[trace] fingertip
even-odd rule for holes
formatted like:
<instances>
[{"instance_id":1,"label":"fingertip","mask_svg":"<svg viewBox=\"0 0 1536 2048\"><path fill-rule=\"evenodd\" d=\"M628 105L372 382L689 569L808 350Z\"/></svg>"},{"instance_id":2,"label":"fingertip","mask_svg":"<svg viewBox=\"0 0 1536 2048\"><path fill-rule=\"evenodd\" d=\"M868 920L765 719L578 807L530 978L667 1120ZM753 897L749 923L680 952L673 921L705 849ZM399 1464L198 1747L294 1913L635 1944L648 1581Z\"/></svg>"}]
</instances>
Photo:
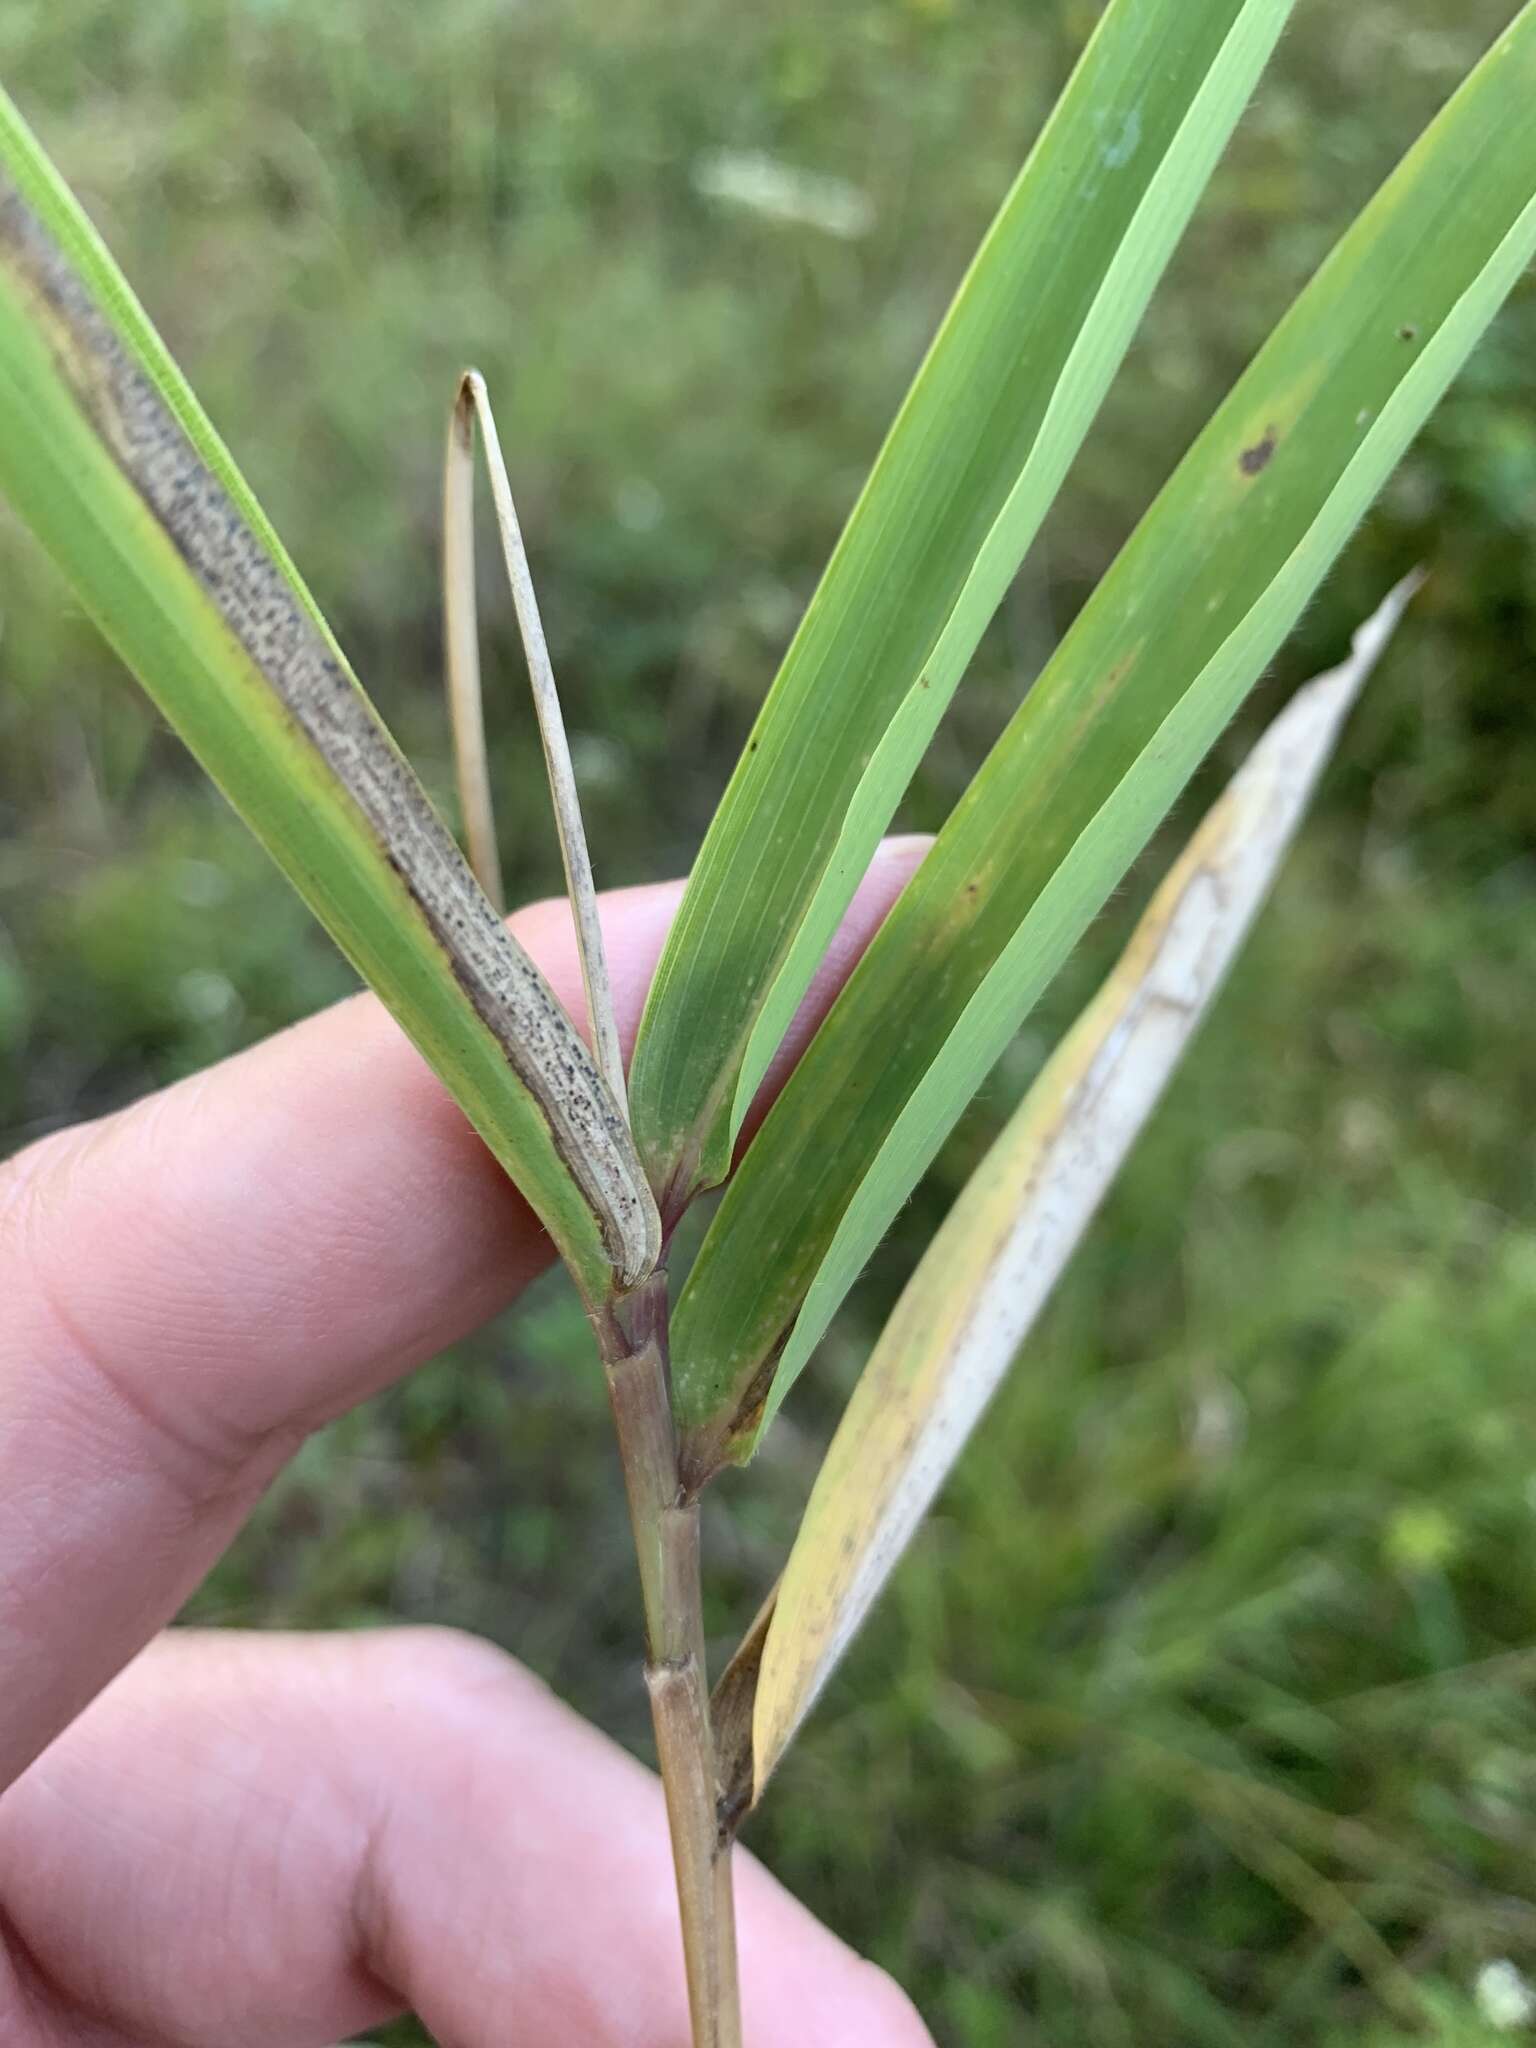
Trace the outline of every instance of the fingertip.
<instances>
[{"instance_id":1,"label":"fingertip","mask_svg":"<svg viewBox=\"0 0 1536 2048\"><path fill-rule=\"evenodd\" d=\"M852 2027L845 2038L869 2044L869 2048L934 2048L933 2038L908 1995L888 1972L864 1958L854 1958L856 1975L851 1994L853 1999Z\"/></svg>"},{"instance_id":2,"label":"fingertip","mask_svg":"<svg viewBox=\"0 0 1536 2048\"><path fill-rule=\"evenodd\" d=\"M881 842L816 973L772 1073L772 1085L777 1085L816 1027L837 991L933 842L931 834L895 834ZM683 881L668 881L603 892L598 904L621 1044L626 1060L631 1055L656 967L684 894ZM586 1038L589 1030L573 917L567 898L550 896L516 911L509 920L511 932L531 955Z\"/></svg>"},{"instance_id":3,"label":"fingertip","mask_svg":"<svg viewBox=\"0 0 1536 2048\"><path fill-rule=\"evenodd\" d=\"M914 866L922 859L933 843L934 835L930 833L912 832L888 835L882 842L875 857L876 863L890 862L897 865Z\"/></svg>"},{"instance_id":4,"label":"fingertip","mask_svg":"<svg viewBox=\"0 0 1536 2048\"><path fill-rule=\"evenodd\" d=\"M887 1972L843 1943L751 1858L739 1853L738 1898L744 2018L747 2048L923 2048L933 2048L933 2041L910 1998Z\"/></svg>"},{"instance_id":5,"label":"fingertip","mask_svg":"<svg viewBox=\"0 0 1536 2048\"><path fill-rule=\"evenodd\" d=\"M931 834L894 835L882 842L857 889L848 910L816 970L805 995L771 1063L742 1129L744 1138L751 1138L798 1060L931 845Z\"/></svg>"}]
</instances>

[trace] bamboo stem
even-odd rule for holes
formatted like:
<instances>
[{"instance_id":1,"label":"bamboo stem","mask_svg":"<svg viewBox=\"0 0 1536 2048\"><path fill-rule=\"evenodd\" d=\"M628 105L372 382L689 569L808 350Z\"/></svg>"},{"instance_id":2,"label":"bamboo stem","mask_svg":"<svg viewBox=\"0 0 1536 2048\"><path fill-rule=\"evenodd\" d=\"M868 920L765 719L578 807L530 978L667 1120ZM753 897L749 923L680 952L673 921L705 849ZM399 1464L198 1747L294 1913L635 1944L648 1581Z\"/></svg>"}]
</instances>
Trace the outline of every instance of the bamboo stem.
<instances>
[{"instance_id":1,"label":"bamboo stem","mask_svg":"<svg viewBox=\"0 0 1536 2048\"><path fill-rule=\"evenodd\" d=\"M632 1348L616 1321L598 1331L616 1427L639 1563L647 1633L646 1679L666 1799L677 1884L694 2048L742 2048L729 1838L719 1824L719 1795L703 1638L698 1501L685 1498L680 1484L665 1361L665 1273L647 1283L633 1321L643 1339Z\"/></svg>"}]
</instances>

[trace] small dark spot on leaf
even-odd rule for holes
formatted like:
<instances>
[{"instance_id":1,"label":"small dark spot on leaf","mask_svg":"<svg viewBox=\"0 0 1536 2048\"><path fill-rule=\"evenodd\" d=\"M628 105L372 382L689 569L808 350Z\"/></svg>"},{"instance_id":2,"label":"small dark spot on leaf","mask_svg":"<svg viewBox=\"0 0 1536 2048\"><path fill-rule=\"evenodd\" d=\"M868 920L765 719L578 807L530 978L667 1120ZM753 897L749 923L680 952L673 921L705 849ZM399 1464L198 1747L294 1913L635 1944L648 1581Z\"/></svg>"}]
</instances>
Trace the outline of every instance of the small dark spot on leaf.
<instances>
[{"instance_id":1,"label":"small dark spot on leaf","mask_svg":"<svg viewBox=\"0 0 1536 2048\"><path fill-rule=\"evenodd\" d=\"M1398 328L1398 338L1405 342L1413 342L1418 336L1418 327L1412 323L1405 323Z\"/></svg>"},{"instance_id":2,"label":"small dark spot on leaf","mask_svg":"<svg viewBox=\"0 0 1536 2048\"><path fill-rule=\"evenodd\" d=\"M1276 430L1270 426L1258 442L1242 451L1238 460L1240 469L1244 475L1254 476L1265 468L1274 454L1277 444Z\"/></svg>"},{"instance_id":3,"label":"small dark spot on leaf","mask_svg":"<svg viewBox=\"0 0 1536 2048\"><path fill-rule=\"evenodd\" d=\"M757 750L759 743L755 738L750 738L747 743L747 752L752 753Z\"/></svg>"},{"instance_id":4,"label":"small dark spot on leaf","mask_svg":"<svg viewBox=\"0 0 1536 2048\"><path fill-rule=\"evenodd\" d=\"M925 674L919 677L919 688L926 690L931 687L929 677Z\"/></svg>"}]
</instances>

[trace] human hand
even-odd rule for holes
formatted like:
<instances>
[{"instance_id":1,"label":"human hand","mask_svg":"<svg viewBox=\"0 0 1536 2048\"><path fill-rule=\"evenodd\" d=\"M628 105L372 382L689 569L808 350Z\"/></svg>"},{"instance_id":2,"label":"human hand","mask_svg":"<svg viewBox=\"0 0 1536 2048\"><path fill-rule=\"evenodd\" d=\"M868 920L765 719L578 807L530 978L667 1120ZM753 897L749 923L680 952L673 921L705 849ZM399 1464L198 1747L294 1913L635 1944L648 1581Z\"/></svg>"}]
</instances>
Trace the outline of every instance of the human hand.
<instances>
[{"instance_id":1,"label":"human hand","mask_svg":"<svg viewBox=\"0 0 1536 2048\"><path fill-rule=\"evenodd\" d=\"M550 1258L543 1233L441 1088L372 997L358 997L126 1112L41 1142L0 1170L0 1818L0 2039L11 2048L318 2048L409 2007L454 2048L682 2048L688 2038L680 1943L660 1791L648 1774L490 1645L430 1628L304 1636L162 1629L232 1538L276 1471L304 1438L502 1309ZM923 2048L928 2036L895 1986L836 1942L746 1856L738 1886L748 2048ZM602 901L620 1022L630 1038L679 889L619 891ZM922 851L916 841L883 849L811 994L780 1067L794 1056ZM581 982L564 904L522 911L513 925L566 1002L579 1009Z\"/></svg>"}]
</instances>

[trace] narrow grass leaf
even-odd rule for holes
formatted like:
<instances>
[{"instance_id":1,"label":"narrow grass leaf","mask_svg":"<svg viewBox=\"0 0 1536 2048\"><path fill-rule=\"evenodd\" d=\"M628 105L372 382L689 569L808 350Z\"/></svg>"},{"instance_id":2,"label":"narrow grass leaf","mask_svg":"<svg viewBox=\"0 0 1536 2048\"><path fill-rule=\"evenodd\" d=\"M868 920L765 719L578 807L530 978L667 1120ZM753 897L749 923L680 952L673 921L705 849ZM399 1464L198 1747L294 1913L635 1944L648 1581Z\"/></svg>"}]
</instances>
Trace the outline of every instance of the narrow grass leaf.
<instances>
[{"instance_id":1,"label":"narrow grass leaf","mask_svg":"<svg viewBox=\"0 0 1536 2048\"><path fill-rule=\"evenodd\" d=\"M495 865L495 838L485 766L473 561L473 429L477 419L483 439L503 557L526 659L576 933L590 1027L598 1069L627 1121L626 1081L589 852L564 721L529 564L486 385L480 372L470 369L462 377L450 425L445 481L445 594L451 694L461 773L470 777L465 810L479 810L479 835L490 843L489 863Z\"/></svg>"},{"instance_id":2,"label":"narrow grass leaf","mask_svg":"<svg viewBox=\"0 0 1536 2048\"><path fill-rule=\"evenodd\" d=\"M680 1301L675 1326L676 1397L695 1476L749 1450L876 1243L976 1087L1284 638L1365 510L1528 263L1536 243L1536 8L1527 6L1332 253L1185 458L1006 729L780 1095L720 1206Z\"/></svg>"},{"instance_id":3,"label":"narrow grass leaf","mask_svg":"<svg viewBox=\"0 0 1536 2048\"><path fill-rule=\"evenodd\" d=\"M353 676L287 556L99 239L9 102L0 98L0 483L130 667L422 1051L544 1221L590 1303L639 1278L655 1260L658 1220L622 1115L552 991L502 925Z\"/></svg>"},{"instance_id":4,"label":"narrow grass leaf","mask_svg":"<svg viewBox=\"0 0 1536 2048\"><path fill-rule=\"evenodd\" d=\"M975 259L892 430L770 693L707 837L657 974L639 1038L633 1076L636 1128L653 1180L675 1210L695 1187L722 1179L744 1116L855 888L990 619L1024 556L1128 346L1151 294L1288 14L1291 0L1115 0Z\"/></svg>"},{"instance_id":5,"label":"narrow grass leaf","mask_svg":"<svg viewBox=\"0 0 1536 2048\"><path fill-rule=\"evenodd\" d=\"M755 1628L751 1796L762 1788L879 1593L1008 1368L1182 1056L1252 924L1348 712L1418 581L1405 579L1355 636L1349 660L1303 688L1269 728L1165 878L1114 971L1061 1044L962 1193L908 1284L865 1367L818 1476L767 1626Z\"/></svg>"},{"instance_id":6,"label":"narrow grass leaf","mask_svg":"<svg viewBox=\"0 0 1536 2048\"><path fill-rule=\"evenodd\" d=\"M445 679L459 802L469 863L486 896L500 913L506 906L486 739L475 577L473 419L467 415L462 381L449 417L443 472L442 553Z\"/></svg>"}]
</instances>

